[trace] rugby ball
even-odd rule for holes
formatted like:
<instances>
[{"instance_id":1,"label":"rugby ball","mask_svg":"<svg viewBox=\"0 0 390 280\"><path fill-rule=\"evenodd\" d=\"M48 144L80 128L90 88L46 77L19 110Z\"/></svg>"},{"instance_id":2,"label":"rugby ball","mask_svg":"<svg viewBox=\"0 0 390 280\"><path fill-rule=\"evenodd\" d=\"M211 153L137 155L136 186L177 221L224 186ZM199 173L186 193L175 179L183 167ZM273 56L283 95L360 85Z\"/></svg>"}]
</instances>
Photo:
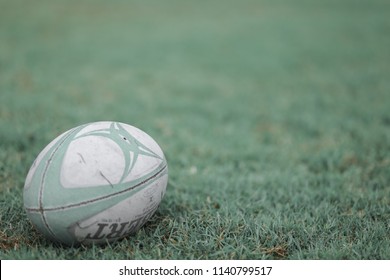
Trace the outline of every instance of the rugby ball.
<instances>
[{"instance_id":1,"label":"rugby ball","mask_svg":"<svg viewBox=\"0 0 390 280\"><path fill-rule=\"evenodd\" d=\"M69 130L59 136L46 146L34 161L27 175L24 187L24 206L28 217L32 223L39 231L52 240L69 245L112 242L137 231L156 211L165 193L168 181L168 168L166 159L160 147L149 135L137 128L124 123L103 121L86 124Z\"/></svg>"}]
</instances>

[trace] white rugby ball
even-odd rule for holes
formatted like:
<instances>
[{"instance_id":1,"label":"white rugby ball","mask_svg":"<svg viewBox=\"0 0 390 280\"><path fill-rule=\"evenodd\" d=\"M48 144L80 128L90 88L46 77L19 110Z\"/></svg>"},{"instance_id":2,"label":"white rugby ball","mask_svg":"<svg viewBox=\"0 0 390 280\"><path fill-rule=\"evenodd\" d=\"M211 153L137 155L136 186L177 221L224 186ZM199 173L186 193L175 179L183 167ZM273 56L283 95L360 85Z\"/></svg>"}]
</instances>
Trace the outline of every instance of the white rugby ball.
<instances>
[{"instance_id":1,"label":"white rugby ball","mask_svg":"<svg viewBox=\"0 0 390 280\"><path fill-rule=\"evenodd\" d=\"M60 135L41 151L31 167L26 178L24 189L24 206L28 216L34 226L48 238L69 245L112 242L136 231L153 215L160 203L165 193L168 180L168 168L166 159L160 147L149 135L137 128L124 123L114 122L95 122L76 127Z\"/></svg>"}]
</instances>

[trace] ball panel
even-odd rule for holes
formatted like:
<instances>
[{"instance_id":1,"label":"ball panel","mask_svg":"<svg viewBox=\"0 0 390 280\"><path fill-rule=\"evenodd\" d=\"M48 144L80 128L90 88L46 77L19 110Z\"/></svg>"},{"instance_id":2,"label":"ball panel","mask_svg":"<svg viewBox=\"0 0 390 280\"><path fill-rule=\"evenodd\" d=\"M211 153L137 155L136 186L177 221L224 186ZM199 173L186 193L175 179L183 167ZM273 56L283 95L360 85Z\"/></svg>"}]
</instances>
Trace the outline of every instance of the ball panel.
<instances>
[{"instance_id":1,"label":"ball panel","mask_svg":"<svg viewBox=\"0 0 390 280\"><path fill-rule=\"evenodd\" d=\"M114 234L110 234L119 222L127 223L129 227L116 236L115 239L119 238L129 233L143 225L146 221L155 211L160 203L166 188L168 178L168 174L162 174L159 178L144 186L127 193L118 194L117 196L71 207L50 209L42 211L28 211L28 215L38 229L52 240L58 241L70 245L81 242L86 243L96 242L97 243L104 243L113 238ZM99 230L99 223L110 225Z\"/></svg>"},{"instance_id":2,"label":"ball panel","mask_svg":"<svg viewBox=\"0 0 390 280\"><path fill-rule=\"evenodd\" d=\"M42 194L42 186L45 179L45 175L47 171L48 166L50 165L54 155L56 154L60 146L63 145L66 140L70 138L74 129L70 129L56 138L47 146L43 150L38 156L34 162L28 173L25 184L23 196L24 198L24 206L27 208L33 208L37 209L41 208L40 201Z\"/></svg>"},{"instance_id":3,"label":"ball panel","mask_svg":"<svg viewBox=\"0 0 390 280\"><path fill-rule=\"evenodd\" d=\"M101 121L99 122L89 123L84 126L75 136L76 138L79 137L84 136L89 134L87 133L99 131L106 132L107 134L109 133L109 129L112 124L112 122L106 121Z\"/></svg>"},{"instance_id":4,"label":"ball panel","mask_svg":"<svg viewBox=\"0 0 390 280\"><path fill-rule=\"evenodd\" d=\"M35 173L42 173L36 170L40 165L41 169L42 167L41 163L44 158L47 160L47 159L55 148L55 146L64 136L70 132L71 131L66 131L57 137L52 141L39 153L37 157L34 161L26 177L24 188L25 189L29 188L31 186L31 182L33 177Z\"/></svg>"},{"instance_id":5,"label":"ball panel","mask_svg":"<svg viewBox=\"0 0 390 280\"><path fill-rule=\"evenodd\" d=\"M62 161L61 174L61 185L65 188L72 188L107 186L107 184L116 184L120 182L125 168L125 160L120 146L113 141L106 137L96 136L87 136L89 137L78 138L71 142Z\"/></svg>"},{"instance_id":6,"label":"ball panel","mask_svg":"<svg viewBox=\"0 0 390 280\"><path fill-rule=\"evenodd\" d=\"M153 171L158 169L160 165L165 163L165 160L160 159L142 155L138 155L137 159L128 175L122 180L125 182L131 182L138 179L142 178L145 173L152 173Z\"/></svg>"},{"instance_id":7,"label":"ball panel","mask_svg":"<svg viewBox=\"0 0 390 280\"><path fill-rule=\"evenodd\" d=\"M166 174L135 194L123 200L111 207L75 224L71 227L69 229L76 238L78 242L89 243L103 243L114 240L135 232L155 213L160 203L167 184L168 177ZM152 192L147 190L155 190Z\"/></svg>"}]
</instances>

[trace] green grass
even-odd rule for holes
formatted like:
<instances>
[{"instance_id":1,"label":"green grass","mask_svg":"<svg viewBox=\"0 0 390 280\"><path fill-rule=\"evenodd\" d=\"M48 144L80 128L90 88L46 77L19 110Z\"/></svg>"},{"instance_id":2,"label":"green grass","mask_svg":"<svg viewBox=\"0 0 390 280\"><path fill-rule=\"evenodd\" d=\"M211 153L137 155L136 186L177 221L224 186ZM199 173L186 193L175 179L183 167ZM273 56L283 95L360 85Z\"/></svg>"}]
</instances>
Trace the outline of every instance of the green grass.
<instances>
[{"instance_id":1,"label":"green grass","mask_svg":"<svg viewBox=\"0 0 390 280\"><path fill-rule=\"evenodd\" d=\"M277 1L68 1L0 1L0 259L390 259L390 5L387 0ZM116 120L138 126L158 141L168 158L170 177L167 193L156 215L136 234L112 245L70 248L51 243L32 228L23 209L22 189L27 171L40 150L61 132L80 124L99 120Z\"/></svg>"}]
</instances>

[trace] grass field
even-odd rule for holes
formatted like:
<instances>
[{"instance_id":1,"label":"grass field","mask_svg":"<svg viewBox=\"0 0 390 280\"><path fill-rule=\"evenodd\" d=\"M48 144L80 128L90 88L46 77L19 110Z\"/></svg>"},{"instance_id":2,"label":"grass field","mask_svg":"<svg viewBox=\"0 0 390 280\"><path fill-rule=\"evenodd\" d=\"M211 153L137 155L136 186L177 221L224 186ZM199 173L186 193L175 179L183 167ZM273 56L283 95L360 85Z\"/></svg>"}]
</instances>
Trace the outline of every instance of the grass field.
<instances>
[{"instance_id":1,"label":"grass field","mask_svg":"<svg viewBox=\"0 0 390 280\"><path fill-rule=\"evenodd\" d=\"M178 1L19 1L0 0L0 259L390 259L390 2L386 0L268 1L242 0ZM28 169L39 152L60 133L80 124L99 120L115 120L135 125L150 134L162 147L168 159L170 179L166 195L155 216L136 234L112 245L70 248L51 243L34 230L23 209L23 185Z\"/></svg>"}]
</instances>

